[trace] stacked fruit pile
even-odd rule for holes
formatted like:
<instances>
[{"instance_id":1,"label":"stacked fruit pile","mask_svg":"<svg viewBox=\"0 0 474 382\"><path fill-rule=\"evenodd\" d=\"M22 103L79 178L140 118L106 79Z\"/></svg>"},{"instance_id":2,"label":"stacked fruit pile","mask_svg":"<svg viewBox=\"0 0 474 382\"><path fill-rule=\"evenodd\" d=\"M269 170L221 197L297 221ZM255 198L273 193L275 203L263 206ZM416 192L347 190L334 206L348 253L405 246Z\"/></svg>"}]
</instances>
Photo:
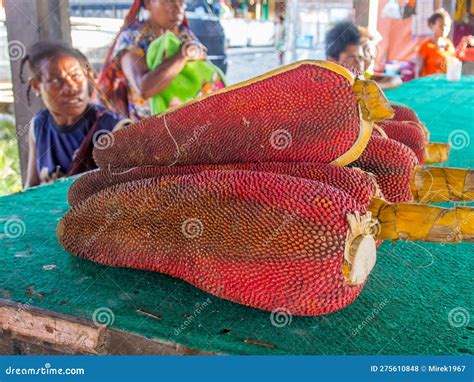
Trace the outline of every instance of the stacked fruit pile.
<instances>
[{"instance_id":1,"label":"stacked fruit pile","mask_svg":"<svg viewBox=\"0 0 474 382\"><path fill-rule=\"evenodd\" d=\"M256 308L271 310L283 307L296 315L318 315L333 312L350 304L359 294L376 261L376 247L380 240L395 239L455 242L474 239L473 211L465 207L446 209L420 204L440 200L470 200L473 196L473 175L469 170L420 167L424 163L446 160L449 146L429 142L429 134L414 112L403 106L391 106L375 83L362 79L343 67L325 61L302 61L175 108L114 133L96 146L94 156L100 170L83 175L71 186L68 197L72 208L58 224L58 238L66 249L75 255L103 264L162 272L182 279L214 295Z\"/></svg>"}]
</instances>

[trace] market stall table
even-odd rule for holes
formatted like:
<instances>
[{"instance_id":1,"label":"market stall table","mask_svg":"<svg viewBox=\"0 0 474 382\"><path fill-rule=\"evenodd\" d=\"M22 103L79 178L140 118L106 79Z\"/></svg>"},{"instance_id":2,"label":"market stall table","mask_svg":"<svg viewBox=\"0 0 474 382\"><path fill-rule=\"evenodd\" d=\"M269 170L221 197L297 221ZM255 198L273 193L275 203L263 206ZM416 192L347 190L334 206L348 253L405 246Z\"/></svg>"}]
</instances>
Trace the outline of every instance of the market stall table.
<instances>
[{"instance_id":1,"label":"market stall table","mask_svg":"<svg viewBox=\"0 0 474 382\"><path fill-rule=\"evenodd\" d=\"M472 314L473 264L474 245L469 243L449 245L422 243L383 243L378 252L378 260L365 288L355 302L343 310L322 317L296 317L284 311L274 314L225 301L203 292L180 280L156 273L102 266L72 256L63 250L56 238L56 223L67 210L66 194L72 180L65 180L24 192L0 198L0 322L1 328L0 353L13 353L178 354L474 354L474 324L468 320ZM449 162L443 165L473 168L474 146L470 139L474 132L474 77L465 77L458 83L447 83L442 75L413 81L387 93L390 100L404 102L416 110L431 132L432 141L451 141L453 147Z\"/></svg>"}]
</instances>

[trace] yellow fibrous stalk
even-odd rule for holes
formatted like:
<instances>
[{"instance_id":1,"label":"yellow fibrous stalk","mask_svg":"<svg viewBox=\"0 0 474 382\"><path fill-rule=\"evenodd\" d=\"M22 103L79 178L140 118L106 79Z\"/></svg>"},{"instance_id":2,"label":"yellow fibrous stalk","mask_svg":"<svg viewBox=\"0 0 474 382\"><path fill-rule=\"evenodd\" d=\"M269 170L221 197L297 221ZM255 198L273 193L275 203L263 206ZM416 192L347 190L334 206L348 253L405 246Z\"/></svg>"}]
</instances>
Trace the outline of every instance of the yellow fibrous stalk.
<instances>
[{"instance_id":1,"label":"yellow fibrous stalk","mask_svg":"<svg viewBox=\"0 0 474 382\"><path fill-rule=\"evenodd\" d=\"M417 167L412 178L411 185L411 189L415 201L422 203L453 201L470 201L474 200L474 171L466 169L434 167Z\"/></svg>"},{"instance_id":2,"label":"yellow fibrous stalk","mask_svg":"<svg viewBox=\"0 0 474 382\"><path fill-rule=\"evenodd\" d=\"M424 148L424 164L442 163L447 161L449 156L450 149L451 147L449 143L429 142Z\"/></svg>"},{"instance_id":3,"label":"yellow fibrous stalk","mask_svg":"<svg viewBox=\"0 0 474 382\"><path fill-rule=\"evenodd\" d=\"M378 221L374 233L377 239L382 240L396 240L419 241L447 243L457 243L463 241L474 241L474 209L467 207L444 208L413 203L401 203L391 204L382 199L376 198L371 202L369 209L372 214Z\"/></svg>"},{"instance_id":4,"label":"yellow fibrous stalk","mask_svg":"<svg viewBox=\"0 0 474 382\"><path fill-rule=\"evenodd\" d=\"M393 109L384 94L375 81L356 78L353 85L353 89L359 102L363 118L368 121L371 122L379 121L392 118L394 113Z\"/></svg>"}]
</instances>

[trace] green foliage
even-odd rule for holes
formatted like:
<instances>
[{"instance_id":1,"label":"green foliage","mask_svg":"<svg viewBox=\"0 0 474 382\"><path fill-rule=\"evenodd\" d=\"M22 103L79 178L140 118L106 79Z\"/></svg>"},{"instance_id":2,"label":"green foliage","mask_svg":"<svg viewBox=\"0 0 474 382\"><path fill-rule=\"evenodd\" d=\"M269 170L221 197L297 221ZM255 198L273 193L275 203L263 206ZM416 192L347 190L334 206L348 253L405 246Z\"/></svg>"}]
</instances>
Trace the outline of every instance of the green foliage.
<instances>
[{"instance_id":1,"label":"green foliage","mask_svg":"<svg viewBox=\"0 0 474 382\"><path fill-rule=\"evenodd\" d=\"M21 189L21 177L19 155L14 123L7 119L0 119L0 195L4 195L20 191Z\"/></svg>"}]
</instances>

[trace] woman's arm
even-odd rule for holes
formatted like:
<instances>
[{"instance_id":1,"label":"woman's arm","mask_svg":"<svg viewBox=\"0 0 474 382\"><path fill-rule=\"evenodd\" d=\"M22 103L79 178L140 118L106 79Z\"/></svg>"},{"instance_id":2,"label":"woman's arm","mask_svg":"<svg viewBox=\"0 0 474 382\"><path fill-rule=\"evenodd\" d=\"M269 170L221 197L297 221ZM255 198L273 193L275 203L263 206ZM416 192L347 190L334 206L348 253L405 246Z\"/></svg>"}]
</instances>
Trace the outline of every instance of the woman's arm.
<instances>
[{"instance_id":1,"label":"woman's arm","mask_svg":"<svg viewBox=\"0 0 474 382\"><path fill-rule=\"evenodd\" d=\"M33 136L30 132L29 135L28 142L29 150L26 181L25 180L24 190L30 187L35 186L40 184L40 180L37 172L36 159L36 147ZM33 129L33 125L29 128Z\"/></svg>"},{"instance_id":2,"label":"woman's arm","mask_svg":"<svg viewBox=\"0 0 474 382\"><path fill-rule=\"evenodd\" d=\"M416 66L415 71L415 78L421 77L424 70L425 62L424 58L418 55L415 59Z\"/></svg>"},{"instance_id":3,"label":"woman's arm","mask_svg":"<svg viewBox=\"0 0 474 382\"><path fill-rule=\"evenodd\" d=\"M456 48L456 55L459 59L463 60L468 46L474 46L474 36L470 35L468 36L464 36L461 40Z\"/></svg>"},{"instance_id":4,"label":"woman's arm","mask_svg":"<svg viewBox=\"0 0 474 382\"><path fill-rule=\"evenodd\" d=\"M372 79L377 82L377 83L382 90L386 90L396 88L400 86L403 83L400 77L396 76L386 76L384 77L375 75L371 77L373 78Z\"/></svg>"},{"instance_id":5,"label":"woman's arm","mask_svg":"<svg viewBox=\"0 0 474 382\"><path fill-rule=\"evenodd\" d=\"M164 61L156 69L149 71L144 58L134 53L126 51L121 58L121 63L122 69L130 85L139 93L142 98L147 99L163 91L181 71L184 67L188 59L180 51L174 56Z\"/></svg>"}]
</instances>

